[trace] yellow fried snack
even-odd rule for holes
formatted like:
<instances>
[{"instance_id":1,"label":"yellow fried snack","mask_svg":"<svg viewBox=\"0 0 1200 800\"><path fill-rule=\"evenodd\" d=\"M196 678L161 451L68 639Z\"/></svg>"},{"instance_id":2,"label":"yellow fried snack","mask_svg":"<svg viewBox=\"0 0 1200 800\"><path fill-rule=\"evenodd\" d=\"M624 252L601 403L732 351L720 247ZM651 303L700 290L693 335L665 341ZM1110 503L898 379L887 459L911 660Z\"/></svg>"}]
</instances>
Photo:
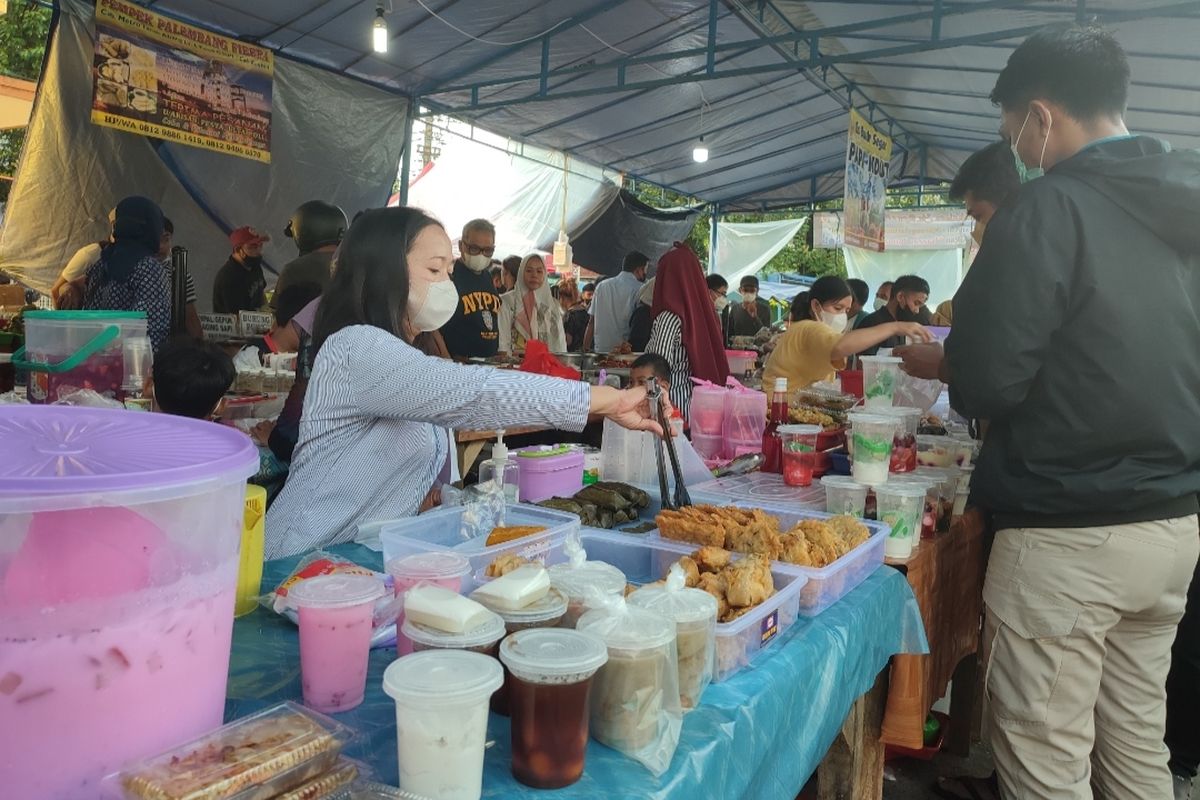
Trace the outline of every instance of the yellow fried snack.
<instances>
[{"instance_id":1,"label":"yellow fried snack","mask_svg":"<svg viewBox=\"0 0 1200 800\"><path fill-rule=\"evenodd\" d=\"M712 507L692 506L677 510L663 510L656 517L656 524L663 538L704 545L724 547L725 541L725 531L719 520L704 509Z\"/></svg>"},{"instance_id":2,"label":"yellow fried snack","mask_svg":"<svg viewBox=\"0 0 1200 800\"><path fill-rule=\"evenodd\" d=\"M710 546L705 546L693 553L689 560L694 559L694 563L700 572L717 572L729 565L731 558L730 552L722 548Z\"/></svg>"},{"instance_id":3,"label":"yellow fried snack","mask_svg":"<svg viewBox=\"0 0 1200 800\"><path fill-rule=\"evenodd\" d=\"M496 578L501 577L527 564L534 563L527 559L515 554L504 554L499 556L489 564L485 571L485 575L490 578Z\"/></svg>"},{"instance_id":4,"label":"yellow fried snack","mask_svg":"<svg viewBox=\"0 0 1200 800\"><path fill-rule=\"evenodd\" d=\"M546 526L511 526L507 527L495 527L488 536L486 542L486 546L492 546L528 536L545 531Z\"/></svg>"},{"instance_id":5,"label":"yellow fried snack","mask_svg":"<svg viewBox=\"0 0 1200 800\"><path fill-rule=\"evenodd\" d=\"M769 560L762 555L752 554L733 563L723 572L726 585L726 599L732 608L745 608L754 606L769 598L775 591Z\"/></svg>"},{"instance_id":6,"label":"yellow fried snack","mask_svg":"<svg viewBox=\"0 0 1200 800\"><path fill-rule=\"evenodd\" d=\"M685 556L680 559L678 563L683 571L685 578L685 585L689 588L694 588L698 585L701 571L697 561L693 557Z\"/></svg>"},{"instance_id":7,"label":"yellow fried snack","mask_svg":"<svg viewBox=\"0 0 1200 800\"><path fill-rule=\"evenodd\" d=\"M721 573L702 573L697 588L707 592L718 601L718 619L722 618L729 610L730 606L726 596L726 583Z\"/></svg>"},{"instance_id":8,"label":"yellow fried snack","mask_svg":"<svg viewBox=\"0 0 1200 800\"><path fill-rule=\"evenodd\" d=\"M782 548L779 560L802 566L814 566L813 557L808 544L807 538L801 533L790 531L781 536Z\"/></svg>"},{"instance_id":9,"label":"yellow fried snack","mask_svg":"<svg viewBox=\"0 0 1200 800\"><path fill-rule=\"evenodd\" d=\"M870 530L858 519L848 515L841 515L830 518L827 522L831 528L842 537L846 543L848 550L852 550L862 544L870 538Z\"/></svg>"}]
</instances>

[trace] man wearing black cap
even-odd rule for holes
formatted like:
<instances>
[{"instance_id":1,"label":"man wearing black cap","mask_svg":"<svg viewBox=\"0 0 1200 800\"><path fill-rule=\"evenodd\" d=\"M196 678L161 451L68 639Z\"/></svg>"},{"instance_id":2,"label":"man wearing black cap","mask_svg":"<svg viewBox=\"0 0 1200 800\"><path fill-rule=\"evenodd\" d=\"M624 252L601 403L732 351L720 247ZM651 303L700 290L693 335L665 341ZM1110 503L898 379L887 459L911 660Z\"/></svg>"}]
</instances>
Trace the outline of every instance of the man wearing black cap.
<instances>
[{"instance_id":1,"label":"man wearing black cap","mask_svg":"<svg viewBox=\"0 0 1200 800\"><path fill-rule=\"evenodd\" d=\"M597 285L589 311L590 319L584 339L584 350L607 353L628 340L630 333L630 322L638 293L647 277L649 258L641 252L631 251L624 257L622 273Z\"/></svg>"}]
</instances>

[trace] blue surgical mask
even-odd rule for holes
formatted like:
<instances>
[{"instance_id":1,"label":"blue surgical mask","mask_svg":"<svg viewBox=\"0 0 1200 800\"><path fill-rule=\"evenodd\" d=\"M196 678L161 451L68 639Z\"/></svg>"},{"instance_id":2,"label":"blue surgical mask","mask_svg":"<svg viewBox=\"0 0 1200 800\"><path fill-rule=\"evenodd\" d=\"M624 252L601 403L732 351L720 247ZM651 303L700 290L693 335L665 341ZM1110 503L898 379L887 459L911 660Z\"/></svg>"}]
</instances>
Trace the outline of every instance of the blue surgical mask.
<instances>
[{"instance_id":1,"label":"blue surgical mask","mask_svg":"<svg viewBox=\"0 0 1200 800\"><path fill-rule=\"evenodd\" d=\"M1027 115L1017 136L1010 147L1014 158L1016 171L1020 181L1023 184L1044 176L1045 172L1043 168L1044 157L1050 131L1052 127L1053 118L1051 116L1039 161L1038 167L1030 169L1026 166L1018 152L1018 144L1031 115L1031 109Z\"/></svg>"}]
</instances>

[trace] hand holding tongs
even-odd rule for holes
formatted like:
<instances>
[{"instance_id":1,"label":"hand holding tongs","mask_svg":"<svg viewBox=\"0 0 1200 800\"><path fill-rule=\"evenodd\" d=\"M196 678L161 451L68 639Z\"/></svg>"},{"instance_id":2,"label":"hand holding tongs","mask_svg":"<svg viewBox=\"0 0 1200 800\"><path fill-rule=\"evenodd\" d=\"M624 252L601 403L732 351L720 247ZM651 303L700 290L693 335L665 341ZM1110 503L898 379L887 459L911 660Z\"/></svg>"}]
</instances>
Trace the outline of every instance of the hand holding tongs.
<instances>
[{"instance_id":1,"label":"hand holding tongs","mask_svg":"<svg viewBox=\"0 0 1200 800\"><path fill-rule=\"evenodd\" d=\"M663 508L681 508L693 504L686 488L669 424L662 401L662 391L657 382L651 381L647 388L647 396L650 406L652 418L659 422L662 429L675 480L675 490L672 501L668 499L668 486L664 460L661 446L656 443L656 462L658 473L661 500Z\"/></svg>"}]
</instances>

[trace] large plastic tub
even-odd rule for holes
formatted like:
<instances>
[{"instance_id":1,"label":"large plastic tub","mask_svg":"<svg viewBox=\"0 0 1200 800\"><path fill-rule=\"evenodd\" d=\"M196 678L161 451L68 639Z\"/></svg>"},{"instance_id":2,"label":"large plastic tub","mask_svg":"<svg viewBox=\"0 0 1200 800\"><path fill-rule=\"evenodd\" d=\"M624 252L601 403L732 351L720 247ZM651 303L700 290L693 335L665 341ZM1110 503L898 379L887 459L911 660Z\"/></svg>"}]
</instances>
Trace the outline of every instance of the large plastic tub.
<instances>
[{"instance_id":1,"label":"large plastic tub","mask_svg":"<svg viewBox=\"0 0 1200 800\"><path fill-rule=\"evenodd\" d=\"M815 510L824 510L825 496L823 487L817 482L808 487L795 487L786 485L781 474L754 472L746 474L721 477L689 489L693 502L719 505L735 503L758 502L776 504L791 504Z\"/></svg>"},{"instance_id":2,"label":"large plastic tub","mask_svg":"<svg viewBox=\"0 0 1200 800\"><path fill-rule=\"evenodd\" d=\"M504 526L541 526L547 529L539 533L491 546L486 545L486 534L469 539L469 525L463 520L467 512L463 507L439 508L417 516L383 525L380 535L385 563L397 558L425 552L454 551L470 560L472 576L480 575L498 557L511 554L548 563L552 548L561 553L561 544L568 535L579 530L580 522L576 515L525 504L513 504L506 507ZM464 581L463 594L469 593L478 583L473 577Z\"/></svg>"},{"instance_id":3,"label":"large plastic tub","mask_svg":"<svg viewBox=\"0 0 1200 800\"><path fill-rule=\"evenodd\" d=\"M56 311L39 310L25 312L26 346L14 354L13 361L18 368L29 370L28 398L31 403L51 403L76 389L90 389L109 398L120 400L124 399L124 341L147 336L147 321L145 312L123 311Z\"/></svg>"},{"instance_id":4,"label":"large plastic tub","mask_svg":"<svg viewBox=\"0 0 1200 800\"><path fill-rule=\"evenodd\" d=\"M868 540L838 560L823 568L805 567L784 562L774 562L778 570L804 575L809 579L800 593L799 613L804 616L816 616L854 589L884 563L884 546L890 529L887 524L870 520L860 519L872 534ZM725 500L721 504L748 508L758 508L779 518L783 530L787 530L803 519L827 519L835 515L800 507L740 500L734 501ZM646 535L649 541L682 552L691 552L696 546L688 543L663 538L656 532Z\"/></svg>"},{"instance_id":5,"label":"large plastic tub","mask_svg":"<svg viewBox=\"0 0 1200 800\"><path fill-rule=\"evenodd\" d=\"M725 681L761 656L773 641L796 621L799 597L809 577L794 570L772 568L776 594L734 622L716 624L716 668L713 681ZM641 585L654 582L664 578L671 565L695 549L676 548L658 540L649 540L643 537L589 528L583 528L580 539L589 560L603 561L620 569L631 584ZM549 564L566 561L560 545L550 553Z\"/></svg>"},{"instance_id":6,"label":"large plastic tub","mask_svg":"<svg viewBox=\"0 0 1200 800\"><path fill-rule=\"evenodd\" d=\"M0 770L5 798L75 798L100 796L100 779L124 765L219 726L223 717L243 521L245 480L258 469L258 453L247 436L225 426L165 415L61 406L7 406L0 409L0 614Z\"/></svg>"}]
</instances>

